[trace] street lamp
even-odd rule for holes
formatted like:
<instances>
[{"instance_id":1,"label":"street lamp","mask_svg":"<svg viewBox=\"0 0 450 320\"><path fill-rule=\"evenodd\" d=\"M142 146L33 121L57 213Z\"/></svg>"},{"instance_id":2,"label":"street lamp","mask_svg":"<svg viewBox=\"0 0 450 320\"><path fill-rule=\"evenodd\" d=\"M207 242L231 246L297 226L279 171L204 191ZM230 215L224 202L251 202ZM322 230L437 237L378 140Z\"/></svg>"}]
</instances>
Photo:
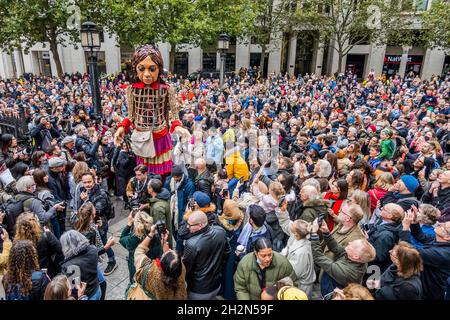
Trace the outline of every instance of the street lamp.
<instances>
[{"instance_id":1,"label":"street lamp","mask_svg":"<svg viewBox=\"0 0 450 320\"><path fill-rule=\"evenodd\" d=\"M84 50L89 53L88 58L89 67L89 71L91 82L92 94L93 98L94 114L96 117L100 117L102 113L101 110L101 105L99 84L98 75L97 57L96 52L101 48L100 40L100 36L99 32L96 27L96 24L90 21L86 21L81 26L81 44Z\"/></svg>"},{"instance_id":2,"label":"street lamp","mask_svg":"<svg viewBox=\"0 0 450 320\"><path fill-rule=\"evenodd\" d=\"M219 35L218 44L218 48L220 55L221 62L220 67L220 84L221 88L223 86L225 69L225 62L226 54L229 48L229 45L230 37L226 34L223 33Z\"/></svg>"}]
</instances>

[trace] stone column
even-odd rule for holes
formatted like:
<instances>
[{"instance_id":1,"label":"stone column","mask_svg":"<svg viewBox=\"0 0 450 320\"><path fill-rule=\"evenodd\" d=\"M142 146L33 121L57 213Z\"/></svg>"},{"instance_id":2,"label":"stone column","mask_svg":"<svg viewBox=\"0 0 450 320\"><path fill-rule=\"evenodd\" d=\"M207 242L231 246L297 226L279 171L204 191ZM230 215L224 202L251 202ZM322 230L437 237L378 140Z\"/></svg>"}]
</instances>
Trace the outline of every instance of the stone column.
<instances>
[{"instance_id":1,"label":"stone column","mask_svg":"<svg viewBox=\"0 0 450 320\"><path fill-rule=\"evenodd\" d=\"M412 48L408 46L404 46L403 48L402 46L403 52L401 58L399 70L399 74L402 79L405 75L406 70L406 66L408 59L408 54L410 48Z\"/></svg>"},{"instance_id":2,"label":"stone column","mask_svg":"<svg viewBox=\"0 0 450 320\"><path fill-rule=\"evenodd\" d=\"M288 59L287 64L288 62L287 70L289 75L293 75L295 71L296 48L297 44L297 36L293 36L290 38L289 45L289 50Z\"/></svg>"}]
</instances>

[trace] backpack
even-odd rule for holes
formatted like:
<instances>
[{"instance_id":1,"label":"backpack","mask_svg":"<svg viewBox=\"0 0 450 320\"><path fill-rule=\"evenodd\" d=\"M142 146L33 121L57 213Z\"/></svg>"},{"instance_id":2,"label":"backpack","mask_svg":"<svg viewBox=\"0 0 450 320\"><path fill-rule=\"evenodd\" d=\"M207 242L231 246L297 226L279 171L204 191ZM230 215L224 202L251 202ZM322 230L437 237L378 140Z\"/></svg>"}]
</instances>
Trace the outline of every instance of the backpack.
<instances>
[{"instance_id":1,"label":"backpack","mask_svg":"<svg viewBox=\"0 0 450 320\"><path fill-rule=\"evenodd\" d=\"M32 201L26 206L25 202L31 199L37 199L31 195L22 195L24 196L17 200L17 196L10 199L4 204L4 211L7 213L4 219L4 223L6 227L8 234L12 237L14 234L14 229L16 222L18 216L25 211L25 207L29 207Z\"/></svg>"},{"instance_id":2,"label":"backpack","mask_svg":"<svg viewBox=\"0 0 450 320\"><path fill-rule=\"evenodd\" d=\"M106 200L106 206L104 212L104 214L108 221L115 218L115 209L113 205L109 195L103 190L101 190L102 194L105 196Z\"/></svg>"},{"instance_id":3,"label":"backpack","mask_svg":"<svg viewBox=\"0 0 450 320\"><path fill-rule=\"evenodd\" d=\"M40 290L43 292L41 289L46 287L50 281L46 273L42 271L33 271L32 276L32 281L33 287L27 295L20 294L20 286L17 284L10 292L6 294L6 300L30 300L34 297L35 298L42 298L35 295L40 293L35 290Z\"/></svg>"},{"instance_id":4,"label":"backpack","mask_svg":"<svg viewBox=\"0 0 450 320\"><path fill-rule=\"evenodd\" d=\"M287 210L289 214L290 220L292 221L296 220L300 218L303 212L303 208L301 202L297 198L296 201L290 202L288 202Z\"/></svg>"}]
</instances>

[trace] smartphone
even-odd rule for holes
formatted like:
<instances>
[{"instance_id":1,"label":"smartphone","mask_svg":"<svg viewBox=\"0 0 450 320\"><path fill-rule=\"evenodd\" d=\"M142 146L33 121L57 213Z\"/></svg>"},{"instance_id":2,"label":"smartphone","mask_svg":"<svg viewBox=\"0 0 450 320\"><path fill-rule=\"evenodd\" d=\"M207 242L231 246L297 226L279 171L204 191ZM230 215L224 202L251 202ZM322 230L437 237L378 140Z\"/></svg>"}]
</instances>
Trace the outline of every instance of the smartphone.
<instances>
[{"instance_id":1,"label":"smartphone","mask_svg":"<svg viewBox=\"0 0 450 320\"><path fill-rule=\"evenodd\" d=\"M282 207L285 201L285 196L283 195L281 196L280 196L278 204L278 207Z\"/></svg>"},{"instance_id":2,"label":"smartphone","mask_svg":"<svg viewBox=\"0 0 450 320\"><path fill-rule=\"evenodd\" d=\"M229 190L228 189L224 189L223 192L223 198L227 198L229 195Z\"/></svg>"},{"instance_id":3,"label":"smartphone","mask_svg":"<svg viewBox=\"0 0 450 320\"><path fill-rule=\"evenodd\" d=\"M361 229L367 232L369 231L369 224L367 223L365 223L361 225Z\"/></svg>"},{"instance_id":4,"label":"smartphone","mask_svg":"<svg viewBox=\"0 0 450 320\"><path fill-rule=\"evenodd\" d=\"M319 227L321 226L322 222L323 221L325 217L325 213L320 213L318 217L318 223Z\"/></svg>"},{"instance_id":5,"label":"smartphone","mask_svg":"<svg viewBox=\"0 0 450 320\"><path fill-rule=\"evenodd\" d=\"M242 185L244 182L244 177L242 177L239 179L239 183Z\"/></svg>"},{"instance_id":6,"label":"smartphone","mask_svg":"<svg viewBox=\"0 0 450 320\"><path fill-rule=\"evenodd\" d=\"M165 223L161 221L158 221L156 225L157 227L157 231L159 235L163 235L163 234L167 233L167 229Z\"/></svg>"}]
</instances>

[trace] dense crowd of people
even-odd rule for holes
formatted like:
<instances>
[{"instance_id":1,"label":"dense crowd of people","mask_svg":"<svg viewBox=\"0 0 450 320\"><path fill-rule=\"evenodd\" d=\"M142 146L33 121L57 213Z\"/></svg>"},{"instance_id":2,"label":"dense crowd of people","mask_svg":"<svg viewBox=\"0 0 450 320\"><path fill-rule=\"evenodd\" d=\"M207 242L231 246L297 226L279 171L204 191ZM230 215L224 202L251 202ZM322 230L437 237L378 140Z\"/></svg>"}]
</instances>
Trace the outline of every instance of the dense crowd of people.
<instances>
[{"instance_id":1,"label":"dense crowd of people","mask_svg":"<svg viewBox=\"0 0 450 320\"><path fill-rule=\"evenodd\" d=\"M352 74L332 76L270 74L266 80L251 68L226 79L222 88L216 80L206 79L190 81L167 74L165 81L175 87L180 120L173 120L170 125L173 167L169 176L148 172L147 166L138 164L128 142L115 139L117 127L127 115L126 89L130 82L123 73L101 80L101 115L95 114L88 75L74 74L59 79L30 75L16 79L0 80L0 122L4 120L27 123L29 135L14 136L3 125L0 140L0 300L105 300L108 277L118 268L113 247L122 246L128 251L129 288L124 293L124 299L184 299L199 300L222 299L283 300L329 299L342 300L450 300L450 75L424 80L417 77L376 77L372 71L361 83ZM108 228L117 211L115 196L130 213L119 240L108 236Z\"/></svg>"}]
</instances>

